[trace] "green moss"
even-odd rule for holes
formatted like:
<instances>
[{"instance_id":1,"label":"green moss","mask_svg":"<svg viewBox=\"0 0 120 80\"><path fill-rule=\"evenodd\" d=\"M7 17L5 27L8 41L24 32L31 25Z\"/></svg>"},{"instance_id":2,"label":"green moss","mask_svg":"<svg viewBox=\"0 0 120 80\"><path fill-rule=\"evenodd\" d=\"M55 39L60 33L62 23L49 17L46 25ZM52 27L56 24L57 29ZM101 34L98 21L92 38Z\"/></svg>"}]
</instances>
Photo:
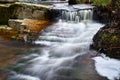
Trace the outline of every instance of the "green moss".
<instances>
[{"instance_id":1,"label":"green moss","mask_svg":"<svg viewBox=\"0 0 120 80\"><path fill-rule=\"evenodd\" d=\"M76 0L78 4L79 3L83 3L87 0Z\"/></svg>"},{"instance_id":2,"label":"green moss","mask_svg":"<svg viewBox=\"0 0 120 80\"><path fill-rule=\"evenodd\" d=\"M118 8L120 8L120 0L119 0L115 2L115 6Z\"/></svg>"},{"instance_id":3,"label":"green moss","mask_svg":"<svg viewBox=\"0 0 120 80\"><path fill-rule=\"evenodd\" d=\"M101 41L98 42L98 47L101 47Z\"/></svg>"},{"instance_id":4,"label":"green moss","mask_svg":"<svg viewBox=\"0 0 120 80\"><path fill-rule=\"evenodd\" d=\"M112 41L117 41L118 39L118 37L114 35L113 37L112 35Z\"/></svg>"},{"instance_id":5,"label":"green moss","mask_svg":"<svg viewBox=\"0 0 120 80\"><path fill-rule=\"evenodd\" d=\"M93 4L96 5L107 5L111 3L111 0L93 0Z\"/></svg>"},{"instance_id":6,"label":"green moss","mask_svg":"<svg viewBox=\"0 0 120 80\"><path fill-rule=\"evenodd\" d=\"M102 37L103 42L104 41L108 41L110 36L110 34L103 34Z\"/></svg>"},{"instance_id":7,"label":"green moss","mask_svg":"<svg viewBox=\"0 0 120 80\"><path fill-rule=\"evenodd\" d=\"M92 0L94 6L95 5L106 5L110 4L112 0ZM76 0L78 4L79 3L82 3L89 2L89 0Z\"/></svg>"},{"instance_id":8,"label":"green moss","mask_svg":"<svg viewBox=\"0 0 120 80\"><path fill-rule=\"evenodd\" d=\"M114 41L118 41L118 36L114 34L109 34L111 33L107 34L103 34L101 37L103 42L104 41L109 41L107 42Z\"/></svg>"}]
</instances>

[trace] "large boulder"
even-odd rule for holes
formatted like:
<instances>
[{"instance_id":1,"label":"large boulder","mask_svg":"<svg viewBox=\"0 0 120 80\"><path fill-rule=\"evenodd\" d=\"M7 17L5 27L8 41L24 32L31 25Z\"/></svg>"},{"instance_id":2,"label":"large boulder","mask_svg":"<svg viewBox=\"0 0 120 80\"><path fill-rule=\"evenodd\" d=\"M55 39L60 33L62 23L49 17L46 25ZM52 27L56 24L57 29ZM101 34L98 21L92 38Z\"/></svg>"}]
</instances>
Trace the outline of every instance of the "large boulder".
<instances>
[{"instance_id":1,"label":"large boulder","mask_svg":"<svg viewBox=\"0 0 120 80\"><path fill-rule=\"evenodd\" d=\"M118 58L120 59L120 26L119 28L120 24L118 21L118 23L116 22L112 22L110 23L99 30L95 36L94 36L93 40L94 44L93 43L93 48L97 50L104 49L103 53L104 53L111 57Z\"/></svg>"}]
</instances>

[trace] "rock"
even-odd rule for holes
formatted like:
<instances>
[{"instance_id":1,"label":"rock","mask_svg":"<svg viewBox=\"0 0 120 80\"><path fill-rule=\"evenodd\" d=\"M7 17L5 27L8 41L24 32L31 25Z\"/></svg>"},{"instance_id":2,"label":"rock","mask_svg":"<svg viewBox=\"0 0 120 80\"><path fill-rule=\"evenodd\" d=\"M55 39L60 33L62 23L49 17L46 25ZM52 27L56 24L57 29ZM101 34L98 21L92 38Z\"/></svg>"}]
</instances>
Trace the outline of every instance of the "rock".
<instances>
[{"instance_id":1,"label":"rock","mask_svg":"<svg viewBox=\"0 0 120 80\"><path fill-rule=\"evenodd\" d=\"M0 5L0 24L7 24L8 20L10 16L10 14L8 8L10 6L6 5Z\"/></svg>"},{"instance_id":2,"label":"rock","mask_svg":"<svg viewBox=\"0 0 120 80\"><path fill-rule=\"evenodd\" d=\"M111 23L110 23L99 30L95 36L94 36L93 40L94 44L93 42L93 48L97 50L101 49L101 48L105 49L106 52L104 53L111 57L117 58L120 59L120 27L119 29L120 24L118 21L119 24Z\"/></svg>"},{"instance_id":3,"label":"rock","mask_svg":"<svg viewBox=\"0 0 120 80\"><path fill-rule=\"evenodd\" d=\"M77 0L70 0L68 1L69 5L72 5L77 4Z\"/></svg>"},{"instance_id":4,"label":"rock","mask_svg":"<svg viewBox=\"0 0 120 80\"><path fill-rule=\"evenodd\" d=\"M25 3L17 3L15 4L10 6L10 8L13 14L12 14L11 18L24 19L26 18L31 19L43 19L41 20L45 19L48 19L49 14L47 14L49 9L50 8L48 8L45 6L39 4Z\"/></svg>"},{"instance_id":5,"label":"rock","mask_svg":"<svg viewBox=\"0 0 120 80\"><path fill-rule=\"evenodd\" d=\"M82 4L80 3L85 4L89 4L93 3L93 0L68 0L68 3L71 5L78 4Z\"/></svg>"},{"instance_id":6,"label":"rock","mask_svg":"<svg viewBox=\"0 0 120 80\"><path fill-rule=\"evenodd\" d=\"M49 5L45 5L30 3L25 3L15 2L17 3L2 4L0 4L0 24L8 24L8 20L11 19L26 19L24 18L31 19L46 20L47 18L47 21L50 15L49 14L49 10L51 6Z\"/></svg>"},{"instance_id":7,"label":"rock","mask_svg":"<svg viewBox=\"0 0 120 80\"><path fill-rule=\"evenodd\" d=\"M0 3L8 3L15 2L17 0L0 0Z\"/></svg>"},{"instance_id":8,"label":"rock","mask_svg":"<svg viewBox=\"0 0 120 80\"><path fill-rule=\"evenodd\" d=\"M19 31L19 29L20 31L22 26L21 25L23 20L10 19L8 22L8 25L12 28Z\"/></svg>"},{"instance_id":9,"label":"rock","mask_svg":"<svg viewBox=\"0 0 120 80\"><path fill-rule=\"evenodd\" d=\"M34 10L32 17L36 19L45 19L46 13L45 11L38 10ZM41 15L42 15L42 16L41 17Z\"/></svg>"},{"instance_id":10,"label":"rock","mask_svg":"<svg viewBox=\"0 0 120 80\"><path fill-rule=\"evenodd\" d=\"M34 2L34 0L0 0L1 3L5 3L18 2ZM40 1L42 0L38 0L36 1Z\"/></svg>"},{"instance_id":11,"label":"rock","mask_svg":"<svg viewBox=\"0 0 120 80\"><path fill-rule=\"evenodd\" d=\"M110 21L112 17L112 9L111 11L110 7L106 6L97 6L95 10L94 8L94 13L97 15L94 17L98 17L95 19L103 23L107 23L110 22Z\"/></svg>"}]
</instances>

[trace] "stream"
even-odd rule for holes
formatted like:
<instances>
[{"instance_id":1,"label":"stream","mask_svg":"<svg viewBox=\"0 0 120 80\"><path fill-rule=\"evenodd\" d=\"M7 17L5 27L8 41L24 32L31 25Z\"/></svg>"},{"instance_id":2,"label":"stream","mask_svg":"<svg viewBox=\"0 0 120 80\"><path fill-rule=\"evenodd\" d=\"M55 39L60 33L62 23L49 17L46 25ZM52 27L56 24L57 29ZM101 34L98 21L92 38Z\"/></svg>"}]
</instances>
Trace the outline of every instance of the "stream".
<instances>
[{"instance_id":1,"label":"stream","mask_svg":"<svg viewBox=\"0 0 120 80\"><path fill-rule=\"evenodd\" d=\"M84 55L89 54L89 47L92 42L92 39L94 35L100 28L104 26L103 24L96 22L92 19L93 15L93 9L88 9L82 10L84 8L93 8L92 6L82 5L83 6L78 5L73 7L75 8L75 9L72 9L68 7L64 11L62 6L62 13L61 18L55 23L51 25L40 33L43 33L39 35L38 39L36 39L33 43L37 45L40 45L41 47L36 48L37 51L25 56L21 59L21 62L16 63L13 67L10 72L10 74L7 79L8 80L92 80L97 77L92 76L94 77L90 79L90 76L86 75L84 75L84 71L85 69L87 74L86 66L85 66L78 64L77 64L80 60L78 58ZM76 8L78 9L82 9L81 10L77 11ZM102 79L94 79L97 80L104 80ZM90 73L93 75L95 74ZM88 76L88 78L85 77ZM79 8L77 7L80 6ZM88 72L89 74L89 69Z\"/></svg>"}]
</instances>

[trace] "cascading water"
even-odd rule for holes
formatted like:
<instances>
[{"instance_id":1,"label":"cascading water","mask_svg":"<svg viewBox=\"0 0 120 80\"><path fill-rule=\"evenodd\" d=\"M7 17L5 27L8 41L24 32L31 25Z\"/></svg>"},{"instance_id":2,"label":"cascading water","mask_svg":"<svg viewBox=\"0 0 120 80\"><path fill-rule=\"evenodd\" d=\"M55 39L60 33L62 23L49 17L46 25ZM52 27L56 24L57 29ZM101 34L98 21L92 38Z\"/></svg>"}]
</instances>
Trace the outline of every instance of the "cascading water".
<instances>
[{"instance_id":1,"label":"cascading water","mask_svg":"<svg viewBox=\"0 0 120 80\"><path fill-rule=\"evenodd\" d=\"M93 16L92 16L93 14L93 10L81 10L76 12L72 11L71 12L67 11L62 11L62 19L66 20L67 21L72 21L79 22L85 20L90 20L88 21L92 20Z\"/></svg>"},{"instance_id":2,"label":"cascading water","mask_svg":"<svg viewBox=\"0 0 120 80\"><path fill-rule=\"evenodd\" d=\"M55 4L55 7L52 9L60 10L61 14L61 19L63 20L70 21L74 22L72 21L76 22L87 21L92 21L93 19L93 10L94 6L82 4L78 5L74 5L70 6L69 5L65 3L65 5L64 3L62 8L60 5L61 4Z\"/></svg>"},{"instance_id":3,"label":"cascading water","mask_svg":"<svg viewBox=\"0 0 120 80\"><path fill-rule=\"evenodd\" d=\"M102 24L97 23L93 21L91 21L92 19L92 10L91 9L87 10L81 10L77 12L75 11L70 12L72 11L63 12L66 10L63 10L62 14L62 18L66 19L64 20L60 19L58 22L50 26L46 29L42 31L42 33L39 37L34 43L35 44L41 45L43 47L37 48L38 51L33 53L33 54L23 57L24 62L20 62L16 65L13 67L16 69L20 69L18 70L13 70L7 80L79 80L79 78L75 76L76 73L76 75L80 73L78 73L79 67L75 67L74 65L76 62L75 58L80 56L89 52L89 46L92 42L92 38L94 35L99 29L99 28L103 26ZM91 22L81 22L84 20L88 20ZM66 22L70 20L71 21L78 21L76 22Z\"/></svg>"}]
</instances>

